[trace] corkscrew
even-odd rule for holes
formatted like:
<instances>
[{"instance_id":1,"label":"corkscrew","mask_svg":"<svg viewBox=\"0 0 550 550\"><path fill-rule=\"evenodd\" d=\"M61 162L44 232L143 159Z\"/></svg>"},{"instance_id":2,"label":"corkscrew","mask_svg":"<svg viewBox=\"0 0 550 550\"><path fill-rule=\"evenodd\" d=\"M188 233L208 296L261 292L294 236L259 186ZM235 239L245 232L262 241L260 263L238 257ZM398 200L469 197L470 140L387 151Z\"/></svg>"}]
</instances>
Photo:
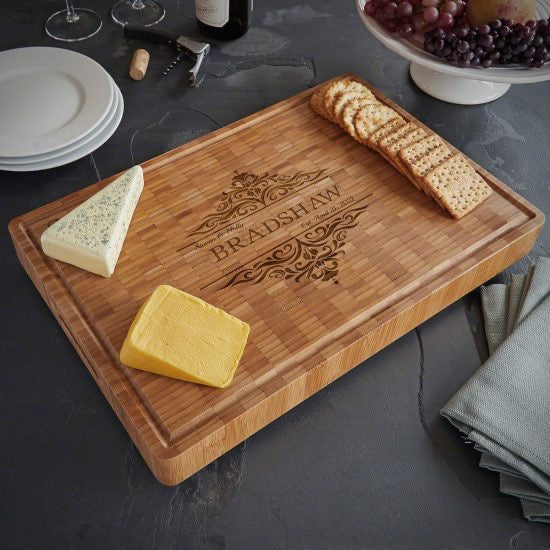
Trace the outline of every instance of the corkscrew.
<instances>
[{"instance_id":1,"label":"corkscrew","mask_svg":"<svg viewBox=\"0 0 550 550\"><path fill-rule=\"evenodd\" d=\"M167 75L185 56L189 55L195 59L195 63L189 71L190 83L191 87L198 87L200 84L204 75L203 69L205 65L205 59L210 51L210 44L194 41L186 37L165 31L153 30L147 27L131 25L126 25L124 28L124 35L130 38L136 38L155 42L168 44L174 46L178 53L176 57L164 71L162 75Z\"/></svg>"}]
</instances>

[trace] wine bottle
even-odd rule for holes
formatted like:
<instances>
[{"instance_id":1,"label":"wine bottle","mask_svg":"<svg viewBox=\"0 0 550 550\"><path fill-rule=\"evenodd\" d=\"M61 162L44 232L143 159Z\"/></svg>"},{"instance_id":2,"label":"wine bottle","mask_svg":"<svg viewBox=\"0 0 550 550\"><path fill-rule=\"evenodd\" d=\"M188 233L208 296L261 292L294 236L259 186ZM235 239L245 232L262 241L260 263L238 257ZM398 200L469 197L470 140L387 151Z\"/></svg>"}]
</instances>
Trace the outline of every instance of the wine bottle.
<instances>
[{"instance_id":1,"label":"wine bottle","mask_svg":"<svg viewBox=\"0 0 550 550\"><path fill-rule=\"evenodd\" d=\"M238 38L246 33L250 25L251 13L253 6L253 0L195 0L196 12L196 16L200 30L206 36L215 40L230 40Z\"/></svg>"}]
</instances>

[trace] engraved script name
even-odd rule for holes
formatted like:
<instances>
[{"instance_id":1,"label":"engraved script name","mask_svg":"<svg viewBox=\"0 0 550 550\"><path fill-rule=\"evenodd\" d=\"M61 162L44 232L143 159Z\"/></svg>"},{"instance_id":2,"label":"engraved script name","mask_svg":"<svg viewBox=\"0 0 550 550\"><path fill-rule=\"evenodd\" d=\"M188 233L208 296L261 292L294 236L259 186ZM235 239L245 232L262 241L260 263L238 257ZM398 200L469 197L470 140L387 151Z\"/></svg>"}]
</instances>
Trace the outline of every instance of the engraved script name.
<instances>
[{"instance_id":1,"label":"engraved script name","mask_svg":"<svg viewBox=\"0 0 550 550\"><path fill-rule=\"evenodd\" d=\"M335 184L291 207L278 213L274 216L265 220L254 228L250 228L243 233L229 238L225 241L209 249L215 258L216 263L239 251L272 234L281 228L294 222L300 218L326 205L336 199L340 198L340 188Z\"/></svg>"}]
</instances>

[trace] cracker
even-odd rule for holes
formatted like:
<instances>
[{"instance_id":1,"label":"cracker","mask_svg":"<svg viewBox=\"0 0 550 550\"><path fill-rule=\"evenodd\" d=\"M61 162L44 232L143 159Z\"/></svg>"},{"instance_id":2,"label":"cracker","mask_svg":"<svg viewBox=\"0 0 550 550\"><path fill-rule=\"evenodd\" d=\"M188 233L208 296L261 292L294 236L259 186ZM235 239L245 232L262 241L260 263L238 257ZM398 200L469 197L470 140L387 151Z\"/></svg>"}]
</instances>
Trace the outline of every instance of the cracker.
<instances>
[{"instance_id":1,"label":"cracker","mask_svg":"<svg viewBox=\"0 0 550 550\"><path fill-rule=\"evenodd\" d=\"M363 107L356 115L354 121L355 129L360 142L366 144L369 137L388 122L393 119L399 117L398 113L388 106L371 104Z\"/></svg>"},{"instance_id":2,"label":"cracker","mask_svg":"<svg viewBox=\"0 0 550 550\"><path fill-rule=\"evenodd\" d=\"M408 122L408 123L392 132L388 134L378 142L378 148L386 147L397 141L403 137L411 131L419 127L413 122Z\"/></svg>"},{"instance_id":3,"label":"cracker","mask_svg":"<svg viewBox=\"0 0 550 550\"><path fill-rule=\"evenodd\" d=\"M346 79L342 79L328 84L327 90L324 95L324 103L330 119L335 122L333 110L333 105L338 95L344 92L356 91L357 92L363 91L367 94L372 94L368 88L362 84L358 82Z\"/></svg>"},{"instance_id":4,"label":"cracker","mask_svg":"<svg viewBox=\"0 0 550 550\"><path fill-rule=\"evenodd\" d=\"M415 179L419 186L425 193L429 194L427 190L424 188L423 177L429 172L436 168L446 160L451 157L453 153L446 145L442 143L431 151L412 162L408 163L406 160L404 162L411 177Z\"/></svg>"},{"instance_id":5,"label":"cracker","mask_svg":"<svg viewBox=\"0 0 550 550\"><path fill-rule=\"evenodd\" d=\"M493 192L485 181L473 168L461 154L455 154L425 176L423 180L425 187L454 218L459 219L479 205Z\"/></svg>"},{"instance_id":6,"label":"cracker","mask_svg":"<svg viewBox=\"0 0 550 550\"><path fill-rule=\"evenodd\" d=\"M324 100L324 97L327 90L330 85L330 83L326 84L325 84L318 90L319 94L317 102L320 115L329 120L331 120L328 112L327 112Z\"/></svg>"},{"instance_id":7,"label":"cracker","mask_svg":"<svg viewBox=\"0 0 550 550\"><path fill-rule=\"evenodd\" d=\"M320 92L321 91L317 90L311 95L310 100L310 106L311 108L316 114L321 115L320 107L319 102L320 96Z\"/></svg>"},{"instance_id":8,"label":"cracker","mask_svg":"<svg viewBox=\"0 0 550 550\"><path fill-rule=\"evenodd\" d=\"M405 175L407 175L406 168L400 161L398 154L400 150L428 136L427 132L421 128L416 126L415 128L399 139L386 146L380 144L379 149L383 156L401 172Z\"/></svg>"},{"instance_id":9,"label":"cracker","mask_svg":"<svg viewBox=\"0 0 550 550\"><path fill-rule=\"evenodd\" d=\"M401 172L401 168L394 162L390 159L389 155L385 152L385 148L394 143L406 135L410 132L418 128L416 124L412 122L408 122L403 126L390 133L380 140L377 145L377 149L380 154L391 164L397 169Z\"/></svg>"},{"instance_id":10,"label":"cracker","mask_svg":"<svg viewBox=\"0 0 550 550\"><path fill-rule=\"evenodd\" d=\"M436 135L429 135L429 136L419 140L410 145L409 145L398 151L398 154L401 160L407 162L413 162L437 147L443 144L443 143L440 137Z\"/></svg>"},{"instance_id":11,"label":"cracker","mask_svg":"<svg viewBox=\"0 0 550 550\"><path fill-rule=\"evenodd\" d=\"M349 135L355 139L358 139L356 134L354 122L356 114L362 109L365 105L372 104L372 100L370 98L361 97L352 100L345 106L341 116L342 123L344 128Z\"/></svg>"},{"instance_id":12,"label":"cracker","mask_svg":"<svg viewBox=\"0 0 550 550\"><path fill-rule=\"evenodd\" d=\"M380 144L381 149L385 152L391 156L397 156L400 150L428 136L427 132L421 128L416 127L410 131L397 140L384 147Z\"/></svg>"},{"instance_id":13,"label":"cracker","mask_svg":"<svg viewBox=\"0 0 550 550\"><path fill-rule=\"evenodd\" d=\"M389 134L393 132L406 124L405 120L401 116L397 116L397 117L391 120L370 136L367 141L367 145L374 150L378 150L378 142Z\"/></svg>"},{"instance_id":14,"label":"cracker","mask_svg":"<svg viewBox=\"0 0 550 550\"><path fill-rule=\"evenodd\" d=\"M420 190L422 190L422 186L413 175L410 169L410 165L437 147L443 145L443 141L436 135L432 135L419 140L398 151L399 160L402 166L404 166L406 170L406 174L414 185Z\"/></svg>"},{"instance_id":15,"label":"cracker","mask_svg":"<svg viewBox=\"0 0 550 550\"><path fill-rule=\"evenodd\" d=\"M343 111L348 104L355 99L362 99L362 105L364 105L373 103L378 104L378 100L371 95L370 90L368 94L363 91L346 91L338 95L333 105L333 113L337 123L343 128L345 128L343 120Z\"/></svg>"}]
</instances>

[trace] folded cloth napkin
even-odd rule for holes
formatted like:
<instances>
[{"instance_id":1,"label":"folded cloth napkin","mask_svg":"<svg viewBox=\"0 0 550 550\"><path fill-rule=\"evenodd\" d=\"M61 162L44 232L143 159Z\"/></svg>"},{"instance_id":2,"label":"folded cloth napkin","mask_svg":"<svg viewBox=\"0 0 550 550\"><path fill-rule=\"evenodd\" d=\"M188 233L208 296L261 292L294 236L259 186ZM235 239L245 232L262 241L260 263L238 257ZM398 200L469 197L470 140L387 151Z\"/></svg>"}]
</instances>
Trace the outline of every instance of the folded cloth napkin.
<instances>
[{"instance_id":1,"label":"folded cloth napkin","mask_svg":"<svg viewBox=\"0 0 550 550\"><path fill-rule=\"evenodd\" d=\"M483 451L480 460L479 465L484 468L506 475L524 480L527 479L515 469L497 458L486 451Z\"/></svg>"},{"instance_id":2,"label":"folded cloth napkin","mask_svg":"<svg viewBox=\"0 0 550 550\"><path fill-rule=\"evenodd\" d=\"M493 354L498 347L507 336L507 317L509 305L510 292L508 286L503 284L495 284L488 287L482 287L481 297L487 343L488 343L489 353Z\"/></svg>"},{"instance_id":3,"label":"folded cloth napkin","mask_svg":"<svg viewBox=\"0 0 550 550\"><path fill-rule=\"evenodd\" d=\"M510 334L515 326L517 318L518 309L522 300L523 290L525 286L526 275L514 274L511 279L511 284L509 288L509 295L507 317L506 337Z\"/></svg>"},{"instance_id":4,"label":"folded cloth napkin","mask_svg":"<svg viewBox=\"0 0 550 550\"><path fill-rule=\"evenodd\" d=\"M472 376L442 410L441 414L468 436L482 453L480 465L501 473L501 491L521 497L524 515L528 520L550 522L550 258L539 258L535 267L525 276L513 276L511 286L495 285L482 288L482 303L488 343L491 355L487 362Z\"/></svg>"},{"instance_id":5,"label":"folded cloth napkin","mask_svg":"<svg viewBox=\"0 0 550 550\"><path fill-rule=\"evenodd\" d=\"M534 270L532 265L527 275L512 275L510 286L502 285L494 285L482 288L482 302L487 341L491 354L513 330L517 322L519 311L523 306L526 296L527 289L526 280L530 285ZM550 496L541 490L518 471L489 453L480 445L476 443L475 448L481 452L480 466L500 473L500 489L502 493L519 497L521 502L525 517L534 521L550 521ZM535 285L531 290L530 299L535 303L542 297L537 295L538 291L544 292L544 279L545 271L539 269L536 276ZM530 309L531 305L527 303L525 311ZM534 502L536 507L530 505Z\"/></svg>"},{"instance_id":6,"label":"folded cloth napkin","mask_svg":"<svg viewBox=\"0 0 550 550\"><path fill-rule=\"evenodd\" d=\"M550 505L550 495L539 489L532 483L527 480L505 474L500 474L500 491L505 494L527 499L541 504Z\"/></svg>"},{"instance_id":7,"label":"folded cloth napkin","mask_svg":"<svg viewBox=\"0 0 550 550\"><path fill-rule=\"evenodd\" d=\"M546 505L538 503L534 501L522 498L520 500L523 510L524 515L528 520L532 521L536 521L546 523L550 523L550 507Z\"/></svg>"}]
</instances>

